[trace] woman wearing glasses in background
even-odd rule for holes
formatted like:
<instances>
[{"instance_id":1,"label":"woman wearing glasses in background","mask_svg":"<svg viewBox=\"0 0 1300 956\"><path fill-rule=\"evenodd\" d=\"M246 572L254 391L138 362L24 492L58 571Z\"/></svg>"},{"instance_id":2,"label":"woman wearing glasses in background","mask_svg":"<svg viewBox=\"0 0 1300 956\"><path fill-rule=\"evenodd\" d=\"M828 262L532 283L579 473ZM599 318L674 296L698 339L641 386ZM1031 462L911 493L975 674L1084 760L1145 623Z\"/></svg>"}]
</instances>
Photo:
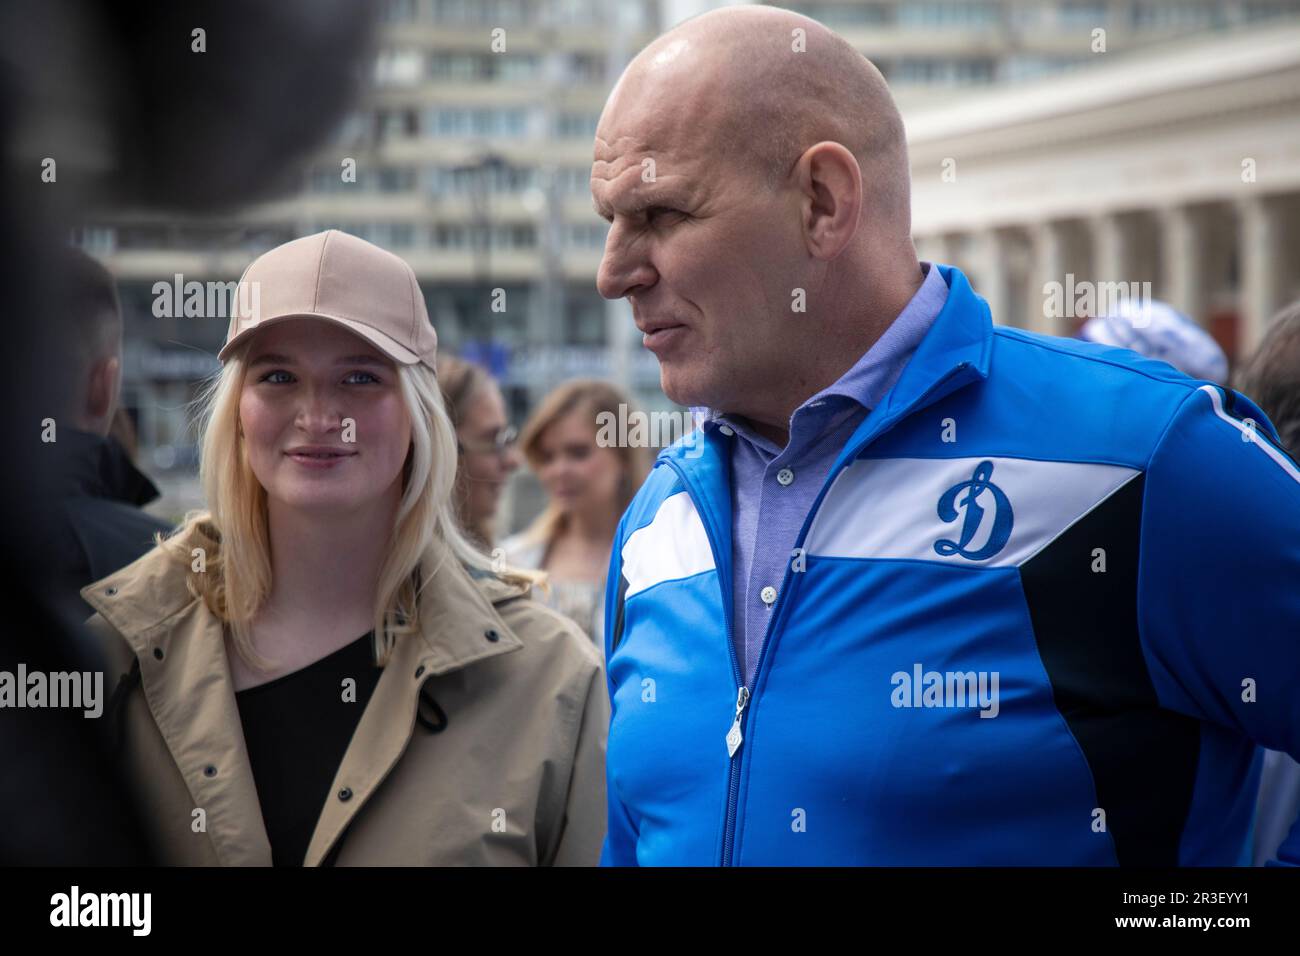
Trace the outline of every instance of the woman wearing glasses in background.
<instances>
[{"instance_id":1,"label":"woman wearing glasses in background","mask_svg":"<svg viewBox=\"0 0 1300 956\"><path fill-rule=\"evenodd\" d=\"M497 383L483 367L464 359L445 355L437 361L437 375L447 412L455 429L458 441L459 461L453 497L463 530L485 552L491 551L494 542L495 524L502 491L510 475L519 467L520 461L514 446L517 431L508 424L505 402Z\"/></svg>"}]
</instances>

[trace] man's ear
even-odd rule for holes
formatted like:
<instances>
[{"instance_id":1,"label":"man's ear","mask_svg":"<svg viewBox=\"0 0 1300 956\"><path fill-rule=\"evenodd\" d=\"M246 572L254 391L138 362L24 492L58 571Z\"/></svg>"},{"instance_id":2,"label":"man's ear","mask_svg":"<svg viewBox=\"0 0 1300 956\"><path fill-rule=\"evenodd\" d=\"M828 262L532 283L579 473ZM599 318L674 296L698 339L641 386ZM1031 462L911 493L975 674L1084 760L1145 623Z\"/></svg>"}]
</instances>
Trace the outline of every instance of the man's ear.
<instances>
[{"instance_id":1,"label":"man's ear","mask_svg":"<svg viewBox=\"0 0 1300 956\"><path fill-rule=\"evenodd\" d=\"M102 426L105 434L110 424L117 401L121 370L121 362L118 356L112 355L95 361L91 366L87 382L87 395L84 413L87 422Z\"/></svg>"},{"instance_id":2,"label":"man's ear","mask_svg":"<svg viewBox=\"0 0 1300 956\"><path fill-rule=\"evenodd\" d=\"M848 245L857 233L863 204L863 186L860 166L850 150L837 142L823 141L807 149L797 162L797 176L802 195L801 207L805 238L811 255L826 261L836 258Z\"/></svg>"}]
</instances>

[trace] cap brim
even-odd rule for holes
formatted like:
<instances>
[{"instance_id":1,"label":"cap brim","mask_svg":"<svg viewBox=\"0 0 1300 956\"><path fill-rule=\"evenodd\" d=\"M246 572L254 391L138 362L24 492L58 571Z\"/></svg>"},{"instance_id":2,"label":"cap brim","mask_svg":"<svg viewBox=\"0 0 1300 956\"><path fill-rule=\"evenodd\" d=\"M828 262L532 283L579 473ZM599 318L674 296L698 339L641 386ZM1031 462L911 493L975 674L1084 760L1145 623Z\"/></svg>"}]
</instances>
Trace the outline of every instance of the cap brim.
<instances>
[{"instance_id":1,"label":"cap brim","mask_svg":"<svg viewBox=\"0 0 1300 956\"><path fill-rule=\"evenodd\" d=\"M218 359L224 363L230 355L262 329L291 319L316 319L337 325L357 335L377 348L387 356L400 364L411 365L421 362L420 356L382 332L357 321L318 313L295 313L264 319L256 325L244 330L228 341L218 353Z\"/></svg>"}]
</instances>

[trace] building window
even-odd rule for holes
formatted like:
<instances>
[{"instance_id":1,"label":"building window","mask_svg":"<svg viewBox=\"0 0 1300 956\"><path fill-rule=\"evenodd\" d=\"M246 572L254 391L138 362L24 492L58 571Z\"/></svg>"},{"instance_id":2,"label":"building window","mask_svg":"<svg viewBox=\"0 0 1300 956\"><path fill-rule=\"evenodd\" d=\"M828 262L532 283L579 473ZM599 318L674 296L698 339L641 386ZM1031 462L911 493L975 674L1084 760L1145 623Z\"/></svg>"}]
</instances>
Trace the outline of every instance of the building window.
<instances>
[{"instance_id":1,"label":"building window","mask_svg":"<svg viewBox=\"0 0 1300 956\"><path fill-rule=\"evenodd\" d=\"M606 68L605 57L599 54L585 53L570 53L567 59L566 70L568 78L573 81L581 83L603 83L605 79Z\"/></svg>"},{"instance_id":2,"label":"building window","mask_svg":"<svg viewBox=\"0 0 1300 956\"><path fill-rule=\"evenodd\" d=\"M508 107L504 109L439 107L429 111L428 117L431 134L440 137L476 137L517 138L522 136L526 129L526 110Z\"/></svg>"},{"instance_id":3,"label":"building window","mask_svg":"<svg viewBox=\"0 0 1300 956\"><path fill-rule=\"evenodd\" d=\"M536 54L521 53L495 54L468 53L457 51L435 51L427 55L427 68L430 78L465 83L502 81L509 82L525 82L535 79L540 71L540 59Z\"/></svg>"},{"instance_id":4,"label":"building window","mask_svg":"<svg viewBox=\"0 0 1300 956\"><path fill-rule=\"evenodd\" d=\"M1135 28L1156 30L1205 28L1212 24L1214 17L1213 5L1205 2L1188 2L1188 0L1160 0L1156 2L1149 0L1140 0L1134 3L1132 10L1132 21Z\"/></svg>"},{"instance_id":5,"label":"building window","mask_svg":"<svg viewBox=\"0 0 1300 956\"><path fill-rule=\"evenodd\" d=\"M899 24L908 28L967 30L986 28L996 26L1000 19L999 5L991 2L953 2L925 2L905 3L899 4L898 17Z\"/></svg>"},{"instance_id":6,"label":"building window","mask_svg":"<svg viewBox=\"0 0 1300 956\"><path fill-rule=\"evenodd\" d=\"M892 22L894 12L891 6L869 3L845 4L799 3L781 5L814 19L831 28L880 25Z\"/></svg>"},{"instance_id":7,"label":"building window","mask_svg":"<svg viewBox=\"0 0 1300 956\"><path fill-rule=\"evenodd\" d=\"M488 24L505 27L530 23L534 18L531 6L519 0L434 0L434 18L436 22L464 24Z\"/></svg>"},{"instance_id":8,"label":"building window","mask_svg":"<svg viewBox=\"0 0 1300 956\"><path fill-rule=\"evenodd\" d=\"M603 25L610 14L606 5L594 0L545 0L545 16L548 24L558 26L576 25L580 26Z\"/></svg>"},{"instance_id":9,"label":"building window","mask_svg":"<svg viewBox=\"0 0 1300 956\"><path fill-rule=\"evenodd\" d=\"M411 138L418 134L418 113L413 109L403 108L401 109L381 109L376 112L376 136L378 141L393 139Z\"/></svg>"},{"instance_id":10,"label":"building window","mask_svg":"<svg viewBox=\"0 0 1300 956\"><path fill-rule=\"evenodd\" d=\"M1088 28L1104 26L1107 22L1109 5L1105 0L1065 0L1059 11L1059 20L1062 27L1069 28Z\"/></svg>"},{"instance_id":11,"label":"building window","mask_svg":"<svg viewBox=\"0 0 1300 956\"><path fill-rule=\"evenodd\" d=\"M599 114L593 113L562 112L556 117L554 135L560 138L583 138L594 137L599 118Z\"/></svg>"},{"instance_id":12,"label":"building window","mask_svg":"<svg viewBox=\"0 0 1300 956\"><path fill-rule=\"evenodd\" d=\"M569 225L567 232L567 244L575 248L584 249L603 249L605 244L608 231L608 225L603 223L586 223Z\"/></svg>"},{"instance_id":13,"label":"building window","mask_svg":"<svg viewBox=\"0 0 1300 956\"><path fill-rule=\"evenodd\" d=\"M566 344L579 345L592 345L597 346L607 344L607 327L606 314L603 301L587 301L569 303L565 317L565 327Z\"/></svg>"},{"instance_id":14,"label":"building window","mask_svg":"<svg viewBox=\"0 0 1300 956\"><path fill-rule=\"evenodd\" d=\"M386 50L379 53L375 60L374 77L377 86L408 86L416 84L421 78L422 57L420 52L415 50Z\"/></svg>"},{"instance_id":15,"label":"building window","mask_svg":"<svg viewBox=\"0 0 1300 956\"><path fill-rule=\"evenodd\" d=\"M435 246L439 249L458 250L469 248L468 233L464 226L460 224L452 224L440 223L435 226L434 233Z\"/></svg>"},{"instance_id":16,"label":"building window","mask_svg":"<svg viewBox=\"0 0 1300 956\"><path fill-rule=\"evenodd\" d=\"M418 7L418 0L386 0L383 6L381 14L381 21L387 23L411 23L417 19Z\"/></svg>"},{"instance_id":17,"label":"building window","mask_svg":"<svg viewBox=\"0 0 1300 956\"><path fill-rule=\"evenodd\" d=\"M378 170L376 174L376 180L378 191L386 193L409 192L415 188L415 170L408 167L386 167Z\"/></svg>"}]
</instances>

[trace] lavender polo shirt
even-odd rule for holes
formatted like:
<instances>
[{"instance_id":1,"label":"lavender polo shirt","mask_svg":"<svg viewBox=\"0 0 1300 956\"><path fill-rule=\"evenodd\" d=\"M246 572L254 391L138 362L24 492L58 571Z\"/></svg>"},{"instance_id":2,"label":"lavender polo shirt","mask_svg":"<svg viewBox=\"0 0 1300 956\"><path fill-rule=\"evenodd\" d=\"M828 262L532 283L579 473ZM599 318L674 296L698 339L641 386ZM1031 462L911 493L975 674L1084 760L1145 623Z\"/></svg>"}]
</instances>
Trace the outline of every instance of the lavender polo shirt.
<instances>
[{"instance_id":1,"label":"lavender polo shirt","mask_svg":"<svg viewBox=\"0 0 1300 956\"><path fill-rule=\"evenodd\" d=\"M855 429L891 389L947 300L948 288L938 270L922 263L926 276L919 290L878 341L835 383L809 398L793 412L789 425L789 439L784 449L755 432L743 418L712 409L706 411L711 427L728 427L735 433L732 454L734 641L746 687L751 687L773 607L801 527L834 462Z\"/></svg>"}]
</instances>

